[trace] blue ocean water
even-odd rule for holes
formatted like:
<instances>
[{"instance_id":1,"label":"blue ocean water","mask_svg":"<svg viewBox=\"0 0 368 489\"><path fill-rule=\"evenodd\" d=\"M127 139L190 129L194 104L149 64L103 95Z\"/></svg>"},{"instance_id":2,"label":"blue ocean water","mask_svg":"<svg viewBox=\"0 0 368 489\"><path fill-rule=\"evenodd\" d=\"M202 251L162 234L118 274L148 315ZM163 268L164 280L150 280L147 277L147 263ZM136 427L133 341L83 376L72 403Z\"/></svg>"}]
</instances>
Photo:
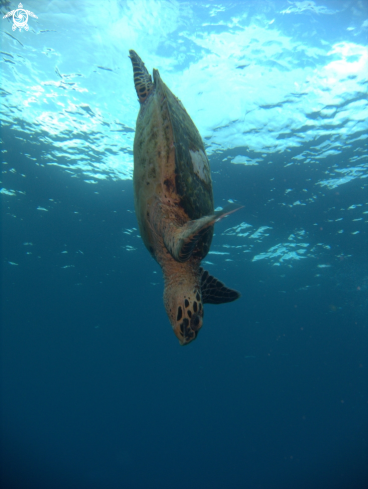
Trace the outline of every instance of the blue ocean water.
<instances>
[{"instance_id":1,"label":"blue ocean water","mask_svg":"<svg viewBox=\"0 0 368 489\"><path fill-rule=\"evenodd\" d=\"M360 489L368 486L368 359L367 156L368 7L365 1L253 1L191 2L151 0L62 2L30 0L21 7L37 16L28 15L28 30L14 26L13 16L2 18L17 7L17 2L1 1L1 101L2 303L1 488L71 489L135 488ZM141 56L150 72L157 67L164 81L182 101L202 135L210 161L216 207L236 201L245 207L216 225L211 250L202 263L209 272L243 295L237 302L218 306L205 305L204 325L195 341L183 349L173 333L162 302L163 284L161 271L142 244L134 212L132 180L134 128L139 109L128 52L132 48Z\"/></svg>"}]
</instances>

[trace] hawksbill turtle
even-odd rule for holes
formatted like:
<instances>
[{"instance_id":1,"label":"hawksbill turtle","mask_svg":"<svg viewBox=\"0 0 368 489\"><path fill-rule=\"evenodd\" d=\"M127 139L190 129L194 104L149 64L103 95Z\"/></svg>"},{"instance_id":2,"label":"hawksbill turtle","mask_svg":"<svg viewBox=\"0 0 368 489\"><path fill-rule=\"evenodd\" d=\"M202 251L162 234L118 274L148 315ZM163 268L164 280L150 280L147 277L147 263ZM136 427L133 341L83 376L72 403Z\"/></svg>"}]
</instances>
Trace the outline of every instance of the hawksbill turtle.
<instances>
[{"instance_id":1,"label":"hawksbill turtle","mask_svg":"<svg viewBox=\"0 0 368 489\"><path fill-rule=\"evenodd\" d=\"M141 236L146 247L162 268L164 279L164 305L172 327L181 345L186 345L196 338L203 322L203 304L208 303L217 304L235 301L241 295L236 291L228 288L201 267L200 262L208 253L212 239L214 223L241 207L215 212L209 163L200 134L180 101L162 81L158 70L153 69L153 81L143 62L134 50L129 50L130 58L133 66L134 82L140 105L134 141L134 189L135 209Z\"/></svg>"}]
</instances>

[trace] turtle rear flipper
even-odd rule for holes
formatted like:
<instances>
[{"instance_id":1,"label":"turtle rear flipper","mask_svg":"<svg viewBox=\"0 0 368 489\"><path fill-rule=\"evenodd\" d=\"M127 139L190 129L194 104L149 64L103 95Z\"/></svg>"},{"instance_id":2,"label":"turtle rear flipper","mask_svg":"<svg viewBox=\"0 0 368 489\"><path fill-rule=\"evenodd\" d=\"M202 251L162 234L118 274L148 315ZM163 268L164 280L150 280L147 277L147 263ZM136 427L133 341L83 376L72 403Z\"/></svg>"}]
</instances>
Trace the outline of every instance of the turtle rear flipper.
<instances>
[{"instance_id":1,"label":"turtle rear flipper","mask_svg":"<svg viewBox=\"0 0 368 489\"><path fill-rule=\"evenodd\" d=\"M196 220L189 221L182 226L179 227L172 223L166 226L163 233L162 233L165 246L175 260L179 262L184 262L188 260L192 254L198 241L208 230L208 228L226 216L242 208L242 206L229 206L222 210L208 216L205 216Z\"/></svg>"},{"instance_id":2,"label":"turtle rear flipper","mask_svg":"<svg viewBox=\"0 0 368 489\"><path fill-rule=\"evenodd\" d=\"M133 67L133 71L135 88L139 99L140 103L143 103L154 89L154 85L151 76L148 72L142 60L134 50L129 51L130 54L129 59L130 57Z\"/></svg>"}]
</instances>

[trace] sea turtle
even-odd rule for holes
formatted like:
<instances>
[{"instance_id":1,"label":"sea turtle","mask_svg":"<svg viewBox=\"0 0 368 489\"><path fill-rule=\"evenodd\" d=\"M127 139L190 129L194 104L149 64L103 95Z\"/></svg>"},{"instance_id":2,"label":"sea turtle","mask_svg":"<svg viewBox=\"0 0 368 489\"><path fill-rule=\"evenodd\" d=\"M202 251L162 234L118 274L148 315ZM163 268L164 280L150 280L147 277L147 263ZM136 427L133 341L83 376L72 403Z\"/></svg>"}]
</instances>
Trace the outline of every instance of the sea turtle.
<instances>
[{"instance_id":1,"label":"sea turtle","mask_svg":"<svg viewBox=\"0 0 368 489\"><path fill-rule=\"evenodd\" d=\"M162 81L158 70L153 69L153 82L143 62L134 50L129 50L130 58L132 62L135 88L140 102L140 111L137 119L134 143L134 177L135 209L141 235L145 245L162 268L164 277L164 305L174 331L181 345L185 345L196 338L203 321L203 303L217 304L234 301L240 296L238 292L227 287L200 267L200 262L208 254L213 234L213 226L215 222L239 208L229 208L218 212L214 212L212 185L209 164L201 137L193 122L180 101Z\"/></svg>"}]
</instances>

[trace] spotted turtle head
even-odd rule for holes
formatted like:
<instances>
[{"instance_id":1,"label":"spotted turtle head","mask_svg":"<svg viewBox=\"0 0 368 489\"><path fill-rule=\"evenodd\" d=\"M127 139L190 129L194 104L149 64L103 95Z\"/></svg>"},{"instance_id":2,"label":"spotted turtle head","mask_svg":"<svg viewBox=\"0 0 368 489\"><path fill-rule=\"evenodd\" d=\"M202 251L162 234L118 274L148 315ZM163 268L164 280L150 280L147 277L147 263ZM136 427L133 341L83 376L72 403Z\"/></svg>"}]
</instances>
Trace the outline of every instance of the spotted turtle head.
<instances>
[{"instance_id":1,"label":"spotted turtle head","mask_svg":"<svg viewBox=\"0 0 368 489\"><path fill-rule=\"evenodd\" d=\"M181 345L186 345L196 338L203 323L203 307L200 290L194 289L188 293L184 293L180 290L169 290L165 289L164 298L165 307L173 329Z\"/></svg>"}]
</instances>

